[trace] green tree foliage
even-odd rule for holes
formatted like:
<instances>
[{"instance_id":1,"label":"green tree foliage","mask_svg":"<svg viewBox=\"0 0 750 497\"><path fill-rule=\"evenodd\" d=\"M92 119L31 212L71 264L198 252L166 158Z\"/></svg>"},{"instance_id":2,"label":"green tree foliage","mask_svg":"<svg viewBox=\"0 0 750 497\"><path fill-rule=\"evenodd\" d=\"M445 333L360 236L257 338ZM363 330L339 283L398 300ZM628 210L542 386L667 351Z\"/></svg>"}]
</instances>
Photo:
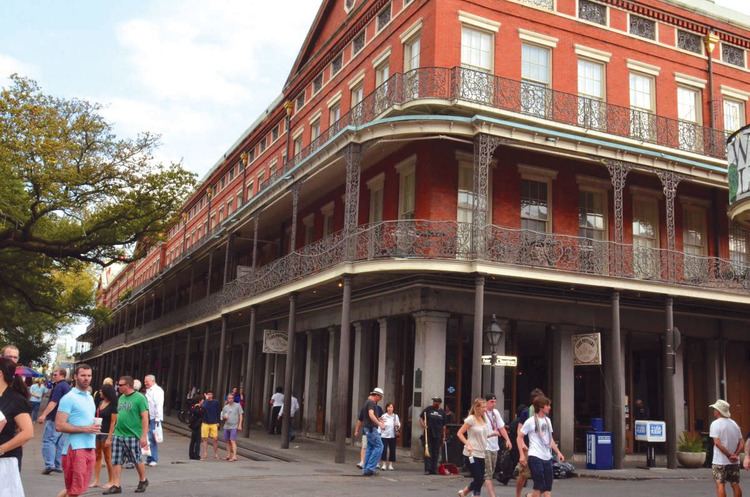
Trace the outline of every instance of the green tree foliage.
<instances>
[{"instance_id":1,"label":"green tree foliage","mask_svg":"<svg viewBox=\"0 0 750 497\"><path fill-rule=\"evenodd\" d=\"M195 186L195 176L177 164L162 165L153 159L159 138L146 132L131 140L115 137L111 126L99 114L100 106L81 100L59 98L44 94L34 81L14 75L10 85L0 91L0 342L13 341L22 345L22 337L32 344L43 344L44 333L54 333L76 316L95 314L93 265L104 266L117 261L128 262L143 256L176 219L180 207ZM22 350L22 356L41 355Z\"/></svg>"}]
</instances>

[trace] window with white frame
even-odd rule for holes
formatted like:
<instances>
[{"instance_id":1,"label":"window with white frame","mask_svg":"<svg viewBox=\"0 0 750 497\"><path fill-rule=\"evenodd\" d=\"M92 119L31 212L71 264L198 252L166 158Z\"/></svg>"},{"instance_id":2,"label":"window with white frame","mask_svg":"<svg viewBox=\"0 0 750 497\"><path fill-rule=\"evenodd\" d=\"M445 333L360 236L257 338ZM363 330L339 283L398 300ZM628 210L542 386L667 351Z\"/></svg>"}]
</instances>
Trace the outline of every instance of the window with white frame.
<instances>
[{"instance_id":1,"label":"window with white frame","mask_svg":"<svg viewBox=\"0 0 750 497\"><path fill-rule=\"evenodd\" d=\"M384 180L384 173L383 172L366 183L369 191L369 223L380 223L383 219L383 202Z\"/></svg>"},{"instance_id":2,"label":"window with white frame","mask_svg":"<svg viewBox=\"0 0 750 497\"><path fill-rule=\"evenodd\" d=\"M607 194L605 190L586 187L582 186L579 190L579 236L598 241L605 241L608 239L607 234L607 212L606 208L607 202Z\"/></svg>"},{"instance_id":3,"label":"window with white frame","mask_svg":"<svg viewBox=\"0 0 750 497\"><path fill-rule=\"evenodd\" d=\"M745 56L744 49L724 43L721 43L721 58L723 62L734 65L740 67L745 67Z\"/></svg>"},{"instance_id":4,"label":"window with white frame","mask_svg":"<svg viewBox=\"0 0 750 497\"><path fill-rule=\"evenodd\" d=\"M633 215L632 224L633 246L633 265L636 276L640 278L655 278L659 276L660 259L659 246L659 212L657 198L648 196L638 196L633 198Z\"/></svg>"},{"instance_id":5,"label":"window with white frame","mask_svg":"<svg viewBox=\"0 0 750 497\"><path fill-rule=\"evenodd\" d=\"M549 182L527 179L521 179L521 204L520 209L521 225L521 229L542 233L549 232L551 225L550 221Z\"/></svg>"},{"instance_id":6,"label":"window with white frame","mask_svg":"<svg viewBox=\"0 0 750 497\"><path fill-rule=\"evenodd\" d=\"M304 91L298 95L295 101L295 112L299 112L302 107L304 106L305 102L305 96Z\"/></svg>"},{"instance_id":7,"label":"window with white frame","mask_svg":"<svg viewBox=\"0 0 750 497\"><path fill-rule=\"evenodd\" d=\"M415 158L410 158L396 166L399 176L399 191L398 218L401 220L415 218L415 189L416 185L415 181L416 177L415 172Z\"/></svg>"},{"instance_id":8,"label":"window with white frame","mask_svg":"<svg viewBox=\"0 0 750 497\"><path fill-rule=\"evenodd\" d=\"M655 105L654 92L654 77L632 71L629 75L629 82L631 117L630 115L631 127L631 135L636 138L646 141L651 141L655 140L655 120L654 109Z\"/></svg>"},{"instance_id":9,"label":"window with white frame","mask_svg":"<svg viewBox=\"0 0 750 497\"><path fill-rule=\"evenodd\" d=\"M320 125L320 118L316 118L310 125L311 131L311 142L316 140L320 135L321 130Z\"/></svg>"},{"instance_id":10,"label":"window with white frame","mask_svg":"<svg viewBox=\"0 0 750 497\"><path fill-rule=\"evenodd\" d=\"M356 35L352 41L352 56L356 55L364 48L365 42L365 31L364 29L357 35Z\"/></svg>"},{"instance_id":11,"label":"window with white frame","mask_svg":"<svg viewBox=\"0 0 750 497\"><path fill-rule=\"evenodd\" d=\"M630 14L629 19L629 32L634 35L644 38L655 40L656 38L656 23L654 20Z\"/></svg>"},{"instance_id":12,"label":"window with white frame","mask_svg":"<svg viewBox=\"0 0 750 497\"><path fill-rule=\"evenodd\" d=\"M313 94L317 94L322 88L323 86L323 74L321 73L314 78L313 83Z\"/></svg>"},{"instance_id":13,"label":"window with white frame","mask_svg":"<svg viewBox=\"0 0 750 497\"><path fill-rule=\"evenodd\" d=\"M597 62L586 59L578 59L578 91L579 95L578 108L578 125L588 128L602 130L606 129L606 108L604 103L606 87L605 78L605 66L602 62Z\"/></svg>"},{"instance_id":14,"label":"window with white frame","mask_svg":"<svg viewBox=\"0 0 750 497\"><path fill-rule=\"evenodd\" d=\"M252 180L247 183L246 190L246 198L249 199L253 196L254 192L254 183Z\"/></svg>"},{"instance_id":15,"label":"window with white frame","mask_svg":"<svg viewBox=\"0 0 750 497\"><path fill-rule=\"evenodd\" d=\"M321 213L323 217L323 221L322 225L323 231L323 237L329 236L333 231L333 222L334 208L334 204L332 201L321 209Z\"/></svg>"},{"instance_id":16,"label":"window with white frame","mask_svg":"<svg viewBox=\"0 0 750 497\"><path fill-rule=\"evenodd\" d=\"M304 228L304 246L308 245L313 242L314 236L314 213L309 214L309 215L302 219L302 221Z\"/></svg>"},{"instance_id":17,"label":"window with white frame","mask_svg":"<svg viewBox=\"0 0 750 497\"><path fill-rule=\"evenodd\" d=\"M677 95L679 130L678 140L680 148L684 150L698 151L702 150L703 141L701 107L701 94L698 90L681 86L677 87Z\"/></svg>"},{"instance_id":18,"label":"window with white frame","mask_svg":"<svg viewBox=\"0 0 750 497\"><path fill-rule=\"evenodd\" d=\"M342 53L338 53L334 58L331 63L331 72L332 76L337 74L341 69L343 66L343 58Z\"/></svg>"},{"instance_id":19,"label":"window with white frame","mask_svg":"<svg viewBox=\"0 0 750 497\"><path fill-rule=\"evenodd\" d=\"M406 98L417 98L419 95L419 71L415 71L420 67L421 38L420 34L416 34L404 42L404 90Z\"/></svg>"},{"instance_id":20,"label":"window with white frame","mask_svg":"<svg viewBox=\"0 0 750 497\"><path fill-rule=\"evenodd\" d=\"M740 100L731 99L725 97L723 103L724 125L724 131L730 133L735 131L745 125L745 102Z\"/></svg>"},{"instance_id":21,"label":"window with white frame","mask_svg":"<svg viewBox=\"0 0 750 497\"><path fill-rule=\"evenodd\" d=\"M379 87L389 79L390 75L390 70L389 63L387 60L382 62L377 66L375 68L375 73L376 87Z\"/></svg>"},{"instance_id":22,"label":"window with white frame","mask_svg":"<svg viewBox=\"0 0 750 497\"><path fill-rule=\"evenodd\" d=\"M364 96L363 83L359 83L351 89L351 99L350 105L352 113L353 118L356 120L361 117L363 110L363 106L359 105L363 100Z\"/></svg>"},{"instance_id":23,"label":"window with white frame","mask_svg":"<svg viewBox=\"0 0 750 497\"><path fill-rule=\"evenodd\" d=\"M699 206L687 205L683 207L683 250L685 254L684 263L684 277L687 279L694 279L703 277L705 261L704 258L707 254L706 238L707 234L706 221L706 209Z\"/></svg>"},{"instance_id":24,"label":"window with white frame","mask_svg":"<svg viewBox=\"0 0 750 497\"><path fill-rule=\"evenodd\" d=\"M376 31L380 31L390 22L391 18L391 2L387 2L389 3L377 14L376 23Z\"/></svg>"},{"instance_id":25,"label":"window with white frame","mask_svg":"<svg viewBox=\"0 0 750 497\"><path fill-rule=\"evenodd\" d=\"M549 89L551 82L551 48L522 43L522 72L521 95L521 111L540 117L546 117L549 113L549 106L551 102L551 95Z\"/></svg>"},{"instance_id":26,"label":"window with white frame","mask_svg":"<svg viewBox=\"0 0 750 497\"><path fill-rule=\"evenodd\" d=\"M578 18L606 26L607 24L607 9L606 5L601 4L588 0L578 0Z\"/></svg>"},{"instance_id":27,"label":"window with white frame","mask_svg":"<svg viewBox=\"0 0 750 497\"><path fill-rule=\"evenodd\" d=\"M493 101L494 87L492 78L494 54L494 37L492 33L463 25L461 41L461 66L465 69L461 71L461 98L482 103L489 103Z\"/></svg>"},{"instance_id":28,"label":"window with white frame","mask_svg":"<svg viewBox=\"0 0 750 497\"><path fill-rule=\"evenodd\" d=\"M329 126L333 127L339 120L341 116L341 108L340 103L336 102L338 103L333 104L329 109Z\"/></svg>"},{"instance_id":29,"label":"window with white frame","mask_svg":"<svg viewBox=\"0 0 750 497\"><path fill-rule=\"evenodd\" d=\"M303 139L301 135L298 135L293 141L293 152L295 157L299 155L301 153L303 146Z\"/></svg>"}]
</instances>

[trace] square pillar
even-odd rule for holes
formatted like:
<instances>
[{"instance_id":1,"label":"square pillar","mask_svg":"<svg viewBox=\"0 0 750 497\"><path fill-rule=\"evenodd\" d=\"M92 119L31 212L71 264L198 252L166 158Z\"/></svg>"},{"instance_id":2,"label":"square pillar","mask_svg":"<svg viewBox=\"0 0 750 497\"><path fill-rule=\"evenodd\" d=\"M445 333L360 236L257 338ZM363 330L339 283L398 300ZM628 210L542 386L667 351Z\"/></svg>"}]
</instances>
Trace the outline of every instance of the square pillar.
<instances>
[{"instance_id":1,"label":"square pillar","mask_svg":"<svg viewBox=\"0 0 750 497\"><path fill-rule=\"evenodd\" d=\"M705 373L706 389L706 398L711 404L717 399L721 398L721 393L720 384L722 371L720 357L720 344L718 340L714 339L707 339L704 343L706 354L706 369ZM711 420L712 418L711 414L712 409L707 406L700 406L706 414L704 419Z\"/></svg>"},{"instance_id":2,"label":"square pillar","mask_svg":"<svg viewBox=\"0 0 750 497\"><path fill-rule=\"evenodd\" d=\"M553 420L555 434L559 442L559 449L569 457L573 454L574 448L574 368L573 353L571 340L573 333L573 329L566 327L560 327L553 331L553 354L552 361L553 365L552 406L551 416Z\"/></svg>"},{"instance_id":3,"label":"square pillar","mask_svg":"<svg viewBox=\"0 0 750 497\"><path fill-rule=\"evenodd\" d=\"M397 369L396 361L398 356L397 351L398 343L393 337L396 328L390 328L388 318L380 318L378 321L380 346L378 358L379 362L378 377L378 384L386 393L386 402L395 400L394 394L400 381L400 379L396 373ZM399 410L406 406L398 406Z\"/></svg>"},{"instance_id":4,"label":"square pillar","mask_svg":"<svg viewBox=\"0 0 750 497\"><path fill-rule=\"evenodd\" d=\"M374 385L368 385L368 376L364 373L371 370L370 357L365 342L367 335L367 323L362 321L352 323L355 331L354 338L354 355L352 381L352 400L351 404L352 412L352 424L356 423L360 408L361 408ZM348 435L352 430L350 429Z\"/></svg>"},{"instance_id":5,"label":"square pillar","mask_svg":"<svg viewBox=\"0 0 750 497\"><path fill-rule=\"evenodd\" d=\"M335 428L333 411L334 407L334 401L337 395L338 387L338 362L337 360L339 352L339 331L336 327L332 326L327 329L328 337L327 374L327 387L325 413L325 436L326 440L333 441L335 438Z\"/></svg>"},{"instance_id":6,"label":"square pillar","mask_svg":"<svg viewBox=\"0 0 750 497\"><path fill-rule=\"evenodd\" d=\"M320 368L323 366L318 362L320 358L320 354L321 340L319 334L309 331L307 333L307 352L305 378L304 409L303 430L310 432L316 432L319 393L320 385L318 381Z\"/></svg>"},{"instance_id":7,"label":"square pillar","mask_svg":"<svg viewBox=\"0 0 750 497\"><path fill-rule=\"evenodd\" d=\"M431 396L444 397L445 385L446 347L448 313L431 311L419 311L413 315L415 320L414 379L414 389L412 405L412 427L411 454L416 459L421 459L423 449L419 437L423 431L419 423L419 414L425 406L429 405ZM386 397L390 393L385 391Z\"/></svg>"}]
</instances>

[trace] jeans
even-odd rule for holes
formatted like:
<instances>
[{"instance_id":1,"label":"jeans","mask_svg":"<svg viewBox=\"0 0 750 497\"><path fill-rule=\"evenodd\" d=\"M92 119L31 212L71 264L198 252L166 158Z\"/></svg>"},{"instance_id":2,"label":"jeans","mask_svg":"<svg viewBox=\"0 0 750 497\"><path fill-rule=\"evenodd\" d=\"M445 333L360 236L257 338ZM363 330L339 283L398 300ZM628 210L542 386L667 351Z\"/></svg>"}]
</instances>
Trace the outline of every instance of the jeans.
<instances>
[{"instance_id":1,"label":"jeans","mask_svg":"<svg viewBox=\"0 0 750 497\"><path fill-rule=\"evenodd\" d=\"M42 456L44 461L45 469L53 469L62 470L61 461L62 451L67 441L67 435L56 431L54 421L46 420L44 426L44 430L42 444Z\"/></svg>"},{"instance_id":2,"label":"jeans","mask_svg":"<svg viewBox=\"0 0 750 497\"><path fill-rule=\"evenodd\" d=\"M32 422L36 422L38 417L38 415L40 408L40 402L31 402L32 410L31 414L32 420Z\"/></svg>"},{"instance_id":3,"label":"jeans","mask_svg":"<svg viewBox=\"0 0 750 497\"><path fill-rule=\"evenodd\" d=\"M553 480L553 469L551 460L543 460L534 456L530 456L528 459L528 463L534 483L533 488L541 492L546 492L551 491Z\"/></svg>"},{"instance_id":4,"label":"jeans","mask_svg":"<svg viewBox=\"0 0 750 497\"><path fill-rule=\"evenodd\" d=\"M481 489L484 484L485 468L485 460L482 458L474 457L474 463L469 463L469 467L472 478L472 482L469 484L468 489L473 492L473 495L477 496L481 495Z\"/></svg>"},{"instance_id":5,"label":"jeans","mask_svg":"<svg viewBox=\"0 0 750 497\"><path fill-rule=\"evenodd\" d=\"M382 453L381 460L385 462L387 460L390 462L396 462L396 437L393 438L381 438L384 445Z\"/></svg>"},{"instance_id":6,"label":"jeans","mask_svg":"<svg viewBox=\"0 0 750 497\"><path fill-rule=\"evenodd\" d=\"M365 459L363 469L363 473L365 475L374 473L376 469L382 453L383 447L382 439L376 427L368 427L363 429L367 439L367 446L365 454Z\"/></svg>"},{"instance_id":7,"label":"jeans","mask_svg":"<svg viewBox=\"0 0 750 497\"><path fill-rule=\"evenodd\" d=\"M154 462L158 462L159 458L158 453L158 445L155 439L153 432L155 428L156 422L154 419L150 419L149 422L148 440L150 445L151 455L147 457L147 463Z\"/></svg>"}]
</instances>

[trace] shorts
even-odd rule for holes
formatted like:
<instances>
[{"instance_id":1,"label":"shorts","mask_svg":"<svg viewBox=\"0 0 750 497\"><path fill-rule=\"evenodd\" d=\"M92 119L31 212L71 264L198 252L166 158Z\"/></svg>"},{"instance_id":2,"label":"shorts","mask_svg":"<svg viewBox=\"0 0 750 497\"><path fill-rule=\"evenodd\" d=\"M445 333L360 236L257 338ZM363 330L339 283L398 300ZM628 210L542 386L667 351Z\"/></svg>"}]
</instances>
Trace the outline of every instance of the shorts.
<instances>
[{"instance_id":1,"label":"shorts","mask_svg":"<svg viewBox=\"0 0 750 497\"><path fill-rule=\"evenodd\" d=\"M494 475L497 461L498 451L485 450L485 480L492 480Z\"/></svg>"},{"instance_id":2,"label":"shorts","mask_svg":"<svg viewBox=\"0 0 750 497\"><path fill-rule=\"evenodd\" d=\"M201 428L201 438L211 438L218 439L218 430L219 424L210 424L202 423Z\"/></svg>"},{"instance_id":3,"label":"shorts","mask_svg":"<svg viewBox=\"0 0 750 497\"><path fill-rule=\"evenodd\" d=\"M237 437L237 430L236 428L226 429L225 427L224 432L224 440L227 441L236 441Z\"/></svg>"},{"instance_id":4,"label":"shorts","mask_svg":"<svg viewBox=\"0 0 750 497\"><path fill-rule=\"evenodd\" d=\"M551 459L546 460L538 458L534 456L529 456L528 461L528 465L532 475L533 481L533 489L542 493L551 491L553 480L553 471Z\"/></svg>"},{"instance_id":5,"label":"shorts","mask_svg":"<svg viewBox=\"0 0 750 497\"><path fill-rule=\"evenodd\" d=\"M137 464L141 462L141 448L139 438L134 437L120 436L114 435L112 443L112 465L121 465L124 463L129 461Z\"/></svg>"},{"instance_id":6,"label":"shorts","mask_svg":"<svg viewBox=\"0 0 750 497\"><path fill-rule=\"evenodd\" d=\"M519 478L531 479L531 472L529 467L528 464L526 466L522 466L519 462L515 467L514 472L514 477Z\"/></svg>"},{"instance_id":7,"label":"shorts","mask_svg":"<svg viewBox=\"0 0 750 497\"><path fill-rule=\"evenodd\" d=\"M715 481L719 483L740 483L740 472L738 464L718 465L714 464L712 467L712 474Z\"/></svg>"},{"instance_id":8,"label":"shorts","mask_svg":"<svg viewBox=\"0 0 750 497\"><path fill-rule=\"evenodd\" d=\"M93 472L95 460L95 449L75 449L69 448L67 454L62 456L62 466L66 491L70 495L80 495L88 492L89 483Z\"/></svg>"}]
</instances>

